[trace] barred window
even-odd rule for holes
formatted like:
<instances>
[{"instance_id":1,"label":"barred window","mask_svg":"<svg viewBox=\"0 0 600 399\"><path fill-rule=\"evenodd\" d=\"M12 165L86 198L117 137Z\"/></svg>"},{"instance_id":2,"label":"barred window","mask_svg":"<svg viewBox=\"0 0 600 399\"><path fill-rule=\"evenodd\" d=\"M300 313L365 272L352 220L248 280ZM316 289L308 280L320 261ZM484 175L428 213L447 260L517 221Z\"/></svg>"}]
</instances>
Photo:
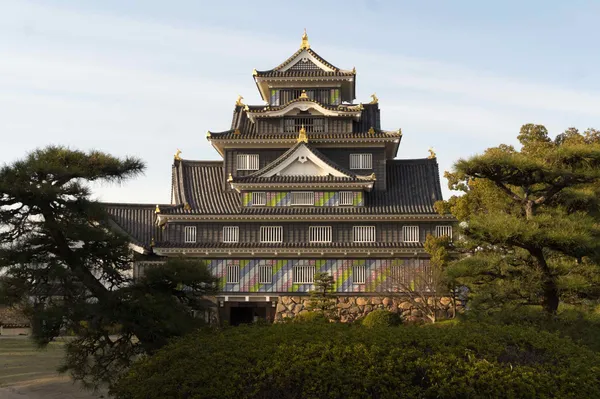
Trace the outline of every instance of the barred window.
<instances>
[{"instance_id":1,"label":"barred window","mask_svg":"<svg viewBox=\"0 0 600 399\"><path fill-rule=\"evenodd\" d=\"M231 265L227 265L227 268L226 283L231 283L236 284L240 282L240 266L238 265L233 265L229 264Z\"/></svg>"},{"instance_id":2,"label":"barred window","mask_svg":"<svg viewBox=\"0 0 600 399\"><path fill-rule=\"evenodd\" d=\"M194 243L196 242L197 232L197 228L194 226L186 226L184 230L184 239L185 243Z\"/></svg>"},{"instance_id":3,"label":"barred window","mask_svg":"<svg viewBox=\"0 0 600 399\"><path fill-rule=\"evenodd\" d=\"M315 199L314 192L291 192L291 205L314 205L315 202L314 197Z\"/></svg>"},{"instance_id":4,"label":"barred window","mask_svg":"<svg viewBox=\"0 0 600 399\"><path fill-rule=\"evenodd\" d=\"M376 230L375 226L353 226L353 242L375 242Z\"/></svg>"},{"instance_id":5,"label":"barred window","mask_svg":"<svg viewBox=\"0 0 600 399\"><path fill-rule=\"evenodd\" d=\"M372 153L363 153L361 154L350 154L350 169L372 169Z\"/></svg>"},{"instance_id":6,"label":"barred window","mask_svg":"<svg viewBox=\"0 0 600 399\"><path fill-rule=\"evenodd\" d=\"M314 283L314 277L316 270L315 266L294 266L293 271L293 283L302 284L310 284Z\"/></svg>"},{"instance_id":7,"label":"barred window","mask_svg":"<svg viewBox=\"0 0 600 399\"><path fill-rule=\"evenodd\" d=\"M366 267L363 265L355 265L352 270L353 276L353 283L356 284L365 284L366 276Z\"/></svg>"},{"instance_id":8,"label":"barred window","mask_svg":"<svg viewBox=\"0 0 600 399\"><path fill-rule=\"evenodd\" d=\"M343 191L339 192L339 205L353 205L354 193L351 191Z\"/></svg>"},{"instance_id":9,"label":"barred window","mask_svg":"<svg viewBox=\"0 0 600 399\"><path fill-rule=\"evenodd\" d=\"M255 206L262 206L266 205L266 192L252 192L252 205Z\"/></svg>"},{"instance_id":10,"label":"barred window","mask_svg":"<svg viewBox=\"0 0 600 399\"><path fill-rule=\"evenodd\" d=\"M239 241L239 227L237 226L224 226L223 229L223 242L226 243L234 243Z\"/></svg>"},{"instance_id":11,"label":"barred window","mask_svg":"<svg viewBox=\"0 0 600 399\"><path fill-rule=\"evenodd\" d=\"M263 243L281 243L283 240L283 226L261 226L260 231L260 241Z\"/></svg>"},{"instance_id":12,"label":"barred window","mask_svg":"<svg viewBox=\"0 0 600 399\"><path fill-rule=\"evenodd\" d=\"M328 243L332 241L332 226L309 226L309 241L312 243Z\"/></svg>"},{"instance_id":13,"label":"barred window","mask_svg":"<svg viewBox=\"0 0 600 399\"><path fill-rule=\"evenodd\" d=\"M264 284L268 284L272 283L273 271L273 267L270 265L260 265L259 268L259 283Z\"/></svg>"},{"instance_id":14,"label":"barred window","mask_svg":"<svg viewBox=\"0 0 600 399\"><path fill-rule=\"evenodd\" d=\"M419 226L403 226L403 242L419 242L420 240L419 230Z\"/></svg>"},{"instance_id":15,"label":"barred window","mask_svg":"<svg viewBox=\"0 0 600 399\"><path fill-rule=\"evenodd\" d=\"M452 226L436 226L435 235L438 237L447 236L451 241L452 237Z\"/></svg>"},{"instance_id":16,"label":"barred window","mask_svg":"<svg viewBox=\"0 0 600 399\"><path fill-rule=\"evenodd\" d=\"M259 154L237 154L237 170L259 170Z\"/></svg>"}]
</instances>

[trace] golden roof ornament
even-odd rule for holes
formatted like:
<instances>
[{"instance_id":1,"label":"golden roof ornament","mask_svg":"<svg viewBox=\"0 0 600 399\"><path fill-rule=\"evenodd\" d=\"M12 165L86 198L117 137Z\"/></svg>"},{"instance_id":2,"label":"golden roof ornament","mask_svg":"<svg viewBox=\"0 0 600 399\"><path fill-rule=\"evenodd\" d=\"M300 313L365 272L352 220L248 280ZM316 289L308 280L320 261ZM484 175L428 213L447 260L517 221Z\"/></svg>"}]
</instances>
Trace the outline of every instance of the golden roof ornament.
<instances>
[{"instance_id":1,"label":"golden roof ornament","mask_svg":"<svg viewBox=\"0 0 600 399\"><path fill-rule=\"evenodd\" d=\"M356 74L356 69L354 66L352 70L353 74Z\"/></svg>"},{"instance_id":2,"label":"golden roof ornament","mask_svg":"<svg viewBox=\"0 0 600 399\"><path fill-rule=\"evenodd\" d=\"M397 131L400 136L402 136L402 131L400 127L398 130L399 131Z\"/></svg>"},{"instance_id":3,"label":"golden roof ornament","mask_svg":"<svg viewBox=\"0 0 600 399\"><path fill-rule=\"evenodd\" d=\"M206 136L206 138L211 138L211 132L209 131L207 131Z\"/></svg>"},{"instance_id":4,"label":"golden roof ornament","mask_svg":"<svg viewBox=\"0 0 600 399\"><path fill-rule=\"evenodd\" d=\"M358 105L357 109L361 111L364 110L364 106L363 106L362 102Z\"/></svg>"},{"instance_id":5,"label":"golden roof ornament","mask_svg":"<svg viewBox=\"0 0 600 399\"><path fill-rule=\"evenodd\" d=\"M369 134L375 134L375 129L371 126L368 131Z\"/></svg>"},{"instance_id":6,"label":"golden roof ornament","mask_svg":"<svg viewBox=\"0 0 600 399\"><path fill-rule=\"evenodd\" d=\"M240 135L241 133L239 129L240 128L236 128L234 131L235 136L236 135Z\"/></svg>"},{"instance_id":7,"label":"golden roof ornament","mask_svg":"<svg viewBox=\"0 0 600 399\"><path fill-rule=\"evenodd\" d=\"M376 177L375 173L372 173L370 176L371 179L375 181L377 180Z\"/></svg>"},{"instance_id":8,"label":"golden roof ornament","mask_svg":"<svg viewBox=\"0 0 600 399\"><path fill-rule=\"evenodd\" d=\"M231 173L230 172L227 180L228 184L229 183L233 182L233 178Z\"/></svg>"},{"instance_id":9,"label":"golden roof ornament","mask_svg":"<svg viewBox=\"0 0 600 399\"><path fill-rule=\"evenodd\" d=\"M183 152L179 149L177 149L176 153L174 155L174 160L180 161L182 160L180 156L180 154Z\"/></svg>"},{"instance_id":10,"label":"golden roof ornament","mask_svg":"<svg viewBox=\"0 0 600 399\"><path fill-rule=\"evenodd\" d=\"M371 100L370 104L377 104L378 102L378 98L374 92L370 97L372 98L372 102Z\"/></svg>"},{"instance_id":11,"label":"golden roof ornament","mask_svg":"<svg viewBox=\"0 0 600 399\"><path fill-rule=\"evenodd\" d=\"M241 106L246 105L241 101L243 100L243 96L239 95L238 96L236 102L236 106Z\"/></svg>"},{"instance_id":12,"label":"golden roof ornament","mask_svg":"<svg viewBox=\"0 0 600 399\"><path fill-rule=\"evenodd\" d=\"M307 91L303 89L299 98L306 99L308 99L309 98L306 92Z\"/></svg>"},{"instance_id":13,"label":"golden roof ornament","mask_svg":"<svg viewBox=\"0 0 600 399\"><path fill-rule=\"evenodd\" d=\"M249 112L250 110L249 106L247 105L248 104L244 105L244 111Z\"/></svg>"},{"instance_id":14,"label":"golden roof ornament","mask_svg":"<svg viewBox=\"0 0 600 399\"><path fill-rule=\"evenodd\" d=\"M429 154L428 159L434 159L436 158L436 154L433 149L433 148L430 147L429 150L428 149L430 156Z\"/></svg>"},{"instance_id":15,"label":"golden roof ornament","mask_svg":"<svg viewBox=\"0 0 600 399\"><path fill-rule=\"evenodd\" d=\"M157 204L155 208L155 214L157 214L161 213L161 211L159 205Z\"/></svg>"},{"instance_id":16,"label":"golden roof ornament","mask_svg":"<svg viewBox=\"0 0 600 399\"><path fill-rule=\"evenodd\" d=\"M151 241L150 246L153 247L155 246L155 240L153 236L151 239Z\"/></svg>"},{"instance_id":17,"label":"golden roof ornament","mask_svg":"<svg viewBox=\"0 0 600 399\"><path fill-rule=\"evenodd\" d=\"M310 45L308 40L308 36L305 28L303 33L302 38L300 49L305 50L310 48Z\"/></svg>"},{"instance_id":18,"label":"golden roof ornament","mask_svg":"<svg viewBox=\"0 0 600 399\"><path fill-rule=\"evenodd\" d=\"M303 143L308 143L308 139L306 133L306 131L304 125L302 125L301 130L300 128L299 135L297 141L298 143L305 142Z\"/></svg>"},{"instance_id":19,"label":"golden roof ornament","mask_svg":"<svg viewBox=\"0 0 600 399\"><path fill-rule=\"evenodd\" d=\"M255 69L257 68L254 68L252 74L253 76L257 76L258 74L257 70Z\"/></svg>"},{"instance_id":20,"label":"golden roof ornament","mask_svg":"<svg viewBox=\"0 0 600 399\"><path fill-rule=\"evenodd\" d=\"M191 205L190 207L189 203L186 202L184 205L184 210L189 211L191 210Z\"/></svg>"}]
</instances>

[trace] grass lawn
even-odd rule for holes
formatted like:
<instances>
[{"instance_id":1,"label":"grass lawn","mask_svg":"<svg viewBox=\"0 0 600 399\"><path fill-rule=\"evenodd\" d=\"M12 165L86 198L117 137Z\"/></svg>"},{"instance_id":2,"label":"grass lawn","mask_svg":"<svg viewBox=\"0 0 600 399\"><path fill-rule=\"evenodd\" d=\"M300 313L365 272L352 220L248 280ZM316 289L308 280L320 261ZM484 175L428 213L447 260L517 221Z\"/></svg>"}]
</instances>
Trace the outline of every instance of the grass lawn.
<instances>
[{"instance_id":1,"label":"grass lawn","mask_svg":"<svg viewBox=\"0 0 600 399\"><path fill-rule=\"evenodd\" d=\"M71 398L84 399L101 397L100 393L95 395L89 392L81 390L78 385L72 383L68 375L61 375L56 371L64 356L63 342L53 342L45 349L39 350L28 337L0 337L0 398L11 397L10 395L25 399L50 398Z\"/></svg>"}]
</instances>

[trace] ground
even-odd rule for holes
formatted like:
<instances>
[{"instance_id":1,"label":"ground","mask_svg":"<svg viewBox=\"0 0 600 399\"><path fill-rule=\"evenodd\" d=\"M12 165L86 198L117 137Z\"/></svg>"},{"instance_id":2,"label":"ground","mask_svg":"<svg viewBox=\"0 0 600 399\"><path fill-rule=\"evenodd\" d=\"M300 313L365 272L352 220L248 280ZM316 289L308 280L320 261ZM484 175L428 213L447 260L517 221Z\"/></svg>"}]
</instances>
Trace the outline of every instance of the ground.
<instances>
[{"instance_id":1,"label":"ground","mask_svg":"<svg viewBox=\"0 0 600 399\"><path fill-rule=\"evenodd\" d=\"M67 375L58 374L56 370L60 364L64 355L62 342L51 343L47 349L39 350L28 337L0 337L0 399L88 399L104 397L101 393L94 394L88 391L82 390L79 385L74 384Z\"/></svg>"}]
</instances>

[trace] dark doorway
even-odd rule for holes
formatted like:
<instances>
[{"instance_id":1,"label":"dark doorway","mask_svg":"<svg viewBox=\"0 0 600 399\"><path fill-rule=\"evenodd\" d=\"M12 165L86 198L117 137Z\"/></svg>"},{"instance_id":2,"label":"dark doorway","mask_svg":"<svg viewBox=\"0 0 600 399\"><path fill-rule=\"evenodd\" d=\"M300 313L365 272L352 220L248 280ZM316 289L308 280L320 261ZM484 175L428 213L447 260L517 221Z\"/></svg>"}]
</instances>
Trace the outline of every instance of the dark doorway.
<instances>
[{"instance_id":1,"label":"dark doorway","mask_svg":"<svg viewBox=\"0 0 600 399\"><path fill-rule=\"evenodd\" d=\"M249 324L254 322L260 319L264 320L266 317L266 308L260 307L241 306L239 307L230 307L230 325L236 326L242 324Z\"/></svg>"}]
</instances>

